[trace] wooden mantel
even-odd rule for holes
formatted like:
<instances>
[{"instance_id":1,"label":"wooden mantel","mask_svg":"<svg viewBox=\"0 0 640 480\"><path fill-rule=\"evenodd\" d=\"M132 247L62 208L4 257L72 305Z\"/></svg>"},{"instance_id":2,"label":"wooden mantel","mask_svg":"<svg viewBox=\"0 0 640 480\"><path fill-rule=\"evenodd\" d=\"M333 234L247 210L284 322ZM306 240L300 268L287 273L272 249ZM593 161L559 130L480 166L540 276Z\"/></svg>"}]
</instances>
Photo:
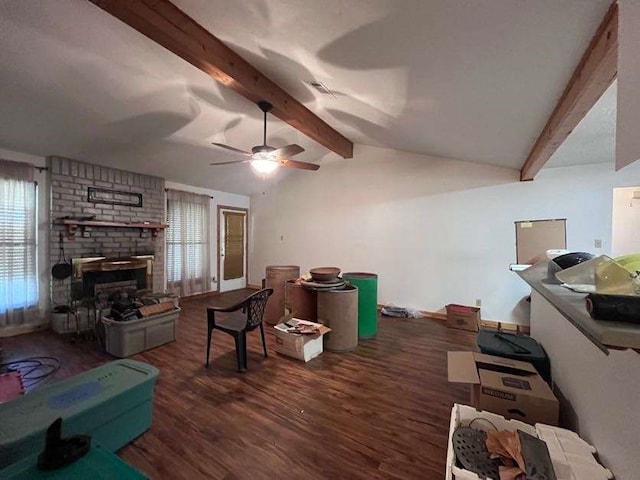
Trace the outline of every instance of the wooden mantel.
<instances>
[{"instance_id":1,"label":"wooden mantel","mask_svg":"<svg viewBox=\"0 0 640 480\"><path fill-rule=\"evenodd\" d=\"M67 226L66 227L68 240L74 240L78 227L84 228L85 227L106 227L129 228L135 228L140 229L141 234L146 230L150 230L153 238L155 238L161 230L168 228L169 225L160 223L142 222L131 223L94 220L78 220L63 218L55 220L55 223Z\"/></svg>"}]
</instances>

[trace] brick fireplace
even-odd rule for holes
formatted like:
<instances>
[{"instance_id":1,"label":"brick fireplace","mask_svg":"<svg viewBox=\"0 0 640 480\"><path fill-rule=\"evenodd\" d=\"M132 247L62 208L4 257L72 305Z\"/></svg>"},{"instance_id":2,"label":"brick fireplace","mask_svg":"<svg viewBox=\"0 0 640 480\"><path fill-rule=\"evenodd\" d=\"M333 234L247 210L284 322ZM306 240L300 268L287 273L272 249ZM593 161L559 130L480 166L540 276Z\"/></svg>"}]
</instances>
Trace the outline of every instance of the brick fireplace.
<instances>
[{"instance_id":1,"label":"brick fireplace","mask_svg":"<svg viewBox=\"0 0 640 480\"><path fill-rule=\"evenodd\" d=\"M163 223L165 216L165 206L164 179L53 156L47 158L50 175L50 216L52 224L50 229L49 246L50 268L59 260L59 232L63 231L65 258L74 265L72 278L64 280L50 278L52 304L57 305L67 304L72 281L77 289L81 287L86 295L96 288L94 283L125 282L157 292L164 291L164 231L159 231L155 237L151 230L113 226L95 226L80 228L71 239L66 227L55 223L57 219L65 217L94 217L95 221L133 223ZM139 194L142 198L141 206L89 201L89 187L109 191ZM142 276L147 284L143 287Z\"/></svg>"}]
</instances>

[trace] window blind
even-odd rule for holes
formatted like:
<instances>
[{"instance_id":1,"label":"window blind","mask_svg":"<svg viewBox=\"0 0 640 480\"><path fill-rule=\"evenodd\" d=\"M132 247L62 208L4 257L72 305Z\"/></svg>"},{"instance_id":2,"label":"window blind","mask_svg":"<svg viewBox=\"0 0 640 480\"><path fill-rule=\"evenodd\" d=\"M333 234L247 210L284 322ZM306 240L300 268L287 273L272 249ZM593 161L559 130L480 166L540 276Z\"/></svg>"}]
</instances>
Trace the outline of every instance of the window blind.
<instances>
[{"instance_id":1,"label":"window blind","mask_svg":"<svg viewBox=\"0 0 640 480\"><path fill-rule=\"evenodd\" d=\"M38 300L36 216L36 187L35 182L8 178L0 178L0 246L0 313L5 313L10 310L37 306Z\"/></svg>"},{"instance_id":2,"label":"window blind","mask_svg":"<svg viewBox=\"0 0 640 480\"><path fill-rule=\"evenodd\" d=\"M185 192L169 191L167 202L167 222L170 227L166 230L167 240L167 281L170 289L182 295L208 290L210 284L209 229L209 198Z\"/></svg>"}]
</instances>

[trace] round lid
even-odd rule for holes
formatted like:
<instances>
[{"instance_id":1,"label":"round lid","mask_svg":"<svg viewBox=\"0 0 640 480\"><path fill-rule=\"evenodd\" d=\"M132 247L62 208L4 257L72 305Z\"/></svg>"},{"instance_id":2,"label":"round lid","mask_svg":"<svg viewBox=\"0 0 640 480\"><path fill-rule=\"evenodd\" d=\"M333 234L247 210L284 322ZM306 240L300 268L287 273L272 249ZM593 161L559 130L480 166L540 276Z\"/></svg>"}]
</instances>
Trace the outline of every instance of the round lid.
<instances>
[{"instance_id":1,"label":"round lid","mask_svg":"<svg viewBox=\"0 0 640 480\"><path fill-rule=\"evenodd\" d=\"M359 272L351 272L347 273L343 273L343 278L345 277L360 278L377 278L378 276L379 275L373 273Z\"/></svg>"}]
</instances>

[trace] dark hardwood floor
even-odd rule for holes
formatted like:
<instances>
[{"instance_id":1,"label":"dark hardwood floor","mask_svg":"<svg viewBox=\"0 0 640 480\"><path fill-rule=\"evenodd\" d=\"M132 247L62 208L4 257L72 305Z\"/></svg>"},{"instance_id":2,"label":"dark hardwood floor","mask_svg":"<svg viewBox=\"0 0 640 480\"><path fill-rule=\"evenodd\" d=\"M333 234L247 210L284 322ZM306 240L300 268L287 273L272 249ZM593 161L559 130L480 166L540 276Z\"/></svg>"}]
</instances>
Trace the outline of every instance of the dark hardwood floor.
<instances>
[{"instance_id":1,"label":"dark hardwood floor","mask_svg":"<svg viewBox=\"0 0 640 480\"><path fill-rule=\"evenodd\" d=\"M230 304L246 293L239 291L215 297L202 297L183 301L177 341L131 357L155 365L160 371L154 398L154 417L151 429L118 452L122 458L154 479L443 479L450 412L453 402L468 403L468 387L447 383L446 352L450 350L475 350L475 334L446 328L442 323L428 319L400 319L380 317L377 338L360 342L356 351L341 354L326 352L307 364L275 354L272 328L267 328L269 358L263 358L259 332L252 332L248 339L248 372L237 374L232 337L214 331L212 365L204 369L206 335L205 312L208 305ZM99 352L96 343L74 343L49 331L2 339L5 361L36 355L51 355L60 359L63 367L46 383L92 368L114 358Z\"/></svg>"}]
</instances>

